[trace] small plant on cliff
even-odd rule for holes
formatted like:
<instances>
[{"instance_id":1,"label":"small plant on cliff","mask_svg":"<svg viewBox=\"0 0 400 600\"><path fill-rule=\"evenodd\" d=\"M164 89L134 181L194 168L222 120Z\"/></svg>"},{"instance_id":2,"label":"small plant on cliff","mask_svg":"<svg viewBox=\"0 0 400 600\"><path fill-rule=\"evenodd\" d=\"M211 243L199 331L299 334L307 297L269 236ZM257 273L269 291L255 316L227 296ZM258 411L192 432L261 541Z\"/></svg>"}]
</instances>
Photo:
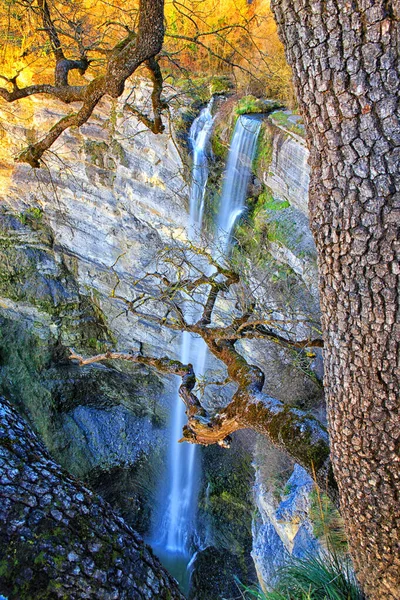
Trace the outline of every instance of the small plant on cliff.
<instances>
[{"instance_id":1,"label":"small plant on cliff","mask_svg":"<svg viewBox=\"0 0 400 600\"><path fill-rule=\"evenodd\" d=\"M278 573L279 581L275 588L269 592L263 592L256 588L243 587L243 599L248 600L362 600L364 597L358 586L351 564L348 560L333 554L324 554L314 556L308 556L304 558L292 558Z\"/></svg>"},{"instance_id":2,"label":"small plant on cliff","mask_svg":"<svg viewBox=\"0 0 400 600\"><path fill-rule=\"evenodd\" d=\"M37 207L32 207L23 212L21 212L18 217L20 221L23 225L25 225L32 222L38 222L42 220L43 216L43 212L41 208Z\"/></svg>"}]
</instances>

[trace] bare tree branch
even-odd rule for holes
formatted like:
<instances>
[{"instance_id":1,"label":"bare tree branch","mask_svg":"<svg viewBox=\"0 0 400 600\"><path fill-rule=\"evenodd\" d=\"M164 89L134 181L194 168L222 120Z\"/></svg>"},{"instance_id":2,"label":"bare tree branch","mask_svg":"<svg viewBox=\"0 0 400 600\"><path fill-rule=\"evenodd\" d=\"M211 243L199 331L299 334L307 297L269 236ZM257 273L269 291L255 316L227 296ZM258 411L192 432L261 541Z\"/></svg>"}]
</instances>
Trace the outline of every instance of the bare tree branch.
<instances>
[{"instance_id":1,"label":"bare tree branch","mask_svg":"<svg viewBox=\"0 0 400 600\"><path fill-rule=\"evenodd\" d=\"M156 83L155 101L159 96L158 88L160 72L151 60L161 50L164 34L164 0L140 0L138 29L137 33L131 32L119 43L115 46L109 57L105 74L97 77L86 86L68 86L68 74L71 69L78 68L83 74L89 63L84 56L78 61L70 61L65 58L57 32L54 27L46 0L40 0L40 6L43 17L43 23L51 42L52 49L56 59L55 76L55 86L47 85L33 85L18 90L14 81L12 93L5 88L0 88L0 96L9 103L31 95L45 93L69 103L78 101L83 103L79 111L63 118L55 124L43 139L25 149L17 159L21 162L26 162L35 168L40 167L40 159L65 130L72 126L80 126L88 120L101 98L106 95L116 98L122 94L126 80L142 64L148 60ZM155 117L159 126L159 107L157 106Z\"/></svg>"},{"instance_id":2,"label":"bare tree branch","mask_svg":"<svg viewBox=\"0 0 400 600\"><path fill-rule=\"evenodd\" d=\"M283 449L297 462L306 468L311 475L315 477L322 489L327 489L333 501L337 504L337 490L331 471L329 455L329 439L325 428L311 415L284 403L263 393L264 375L259 368L248 364L244 358L234 349L234 345L228 342L220 343L214 347L213 353L227 365L230 379L239 385L229 405L214 416L208 415L193 391L196 384L196 379L193 367L167 357L158 358L146 356L136 353L109 352L85 358L71 350L70 360L76 360L81 366L109 360L122 360L146 365L160 372L180 376L183 380L178 392L186 406L188 424L184 427L182 441L204 445L218 444L224 447L229 447L231 433L241 429L250 428L266 436L277 446Z\"/></svg>"},{"instance_id":3,"label":"bare tree branch","mask_svg":"<svg viewBox=\"0 0 400 600\"><path fill-rule=\"evenodd\" d=\"M274 319L257 314L257 303L250 293L244 293L246 307L239 315L235 314L226 325L214 325L213 321L219 295L234 290L240 283L240 276L232 267L221 264L213 258L207 250L190 245L186 247L175 246L160 253L160 259L154 258L158 271L147 273L134 283L140 290L132 300L116 294L115 290L118 285L118 278L112 296L125 304L127 311L137 317L176 331L186 331L201 337L212 354L226 366L228 373L227 380L235 384L237 388L228 406L215 415L208 414L193 391L197 382L193 367L168 358L145 357L138 353L107 352L93 357L85 358L72 352L71 357L83 365L106 360L118 359L147 365L161 372L177 375L182 378L180 394L186 406L188 422L184 429L182 441L206 445L216 443L225 446L229 444L229 436L238 429L250 428L266 436L315 476L321 487L329 487L331 496L336 502L337 492L330 468L328 435L323 425L311 415L290 405L273 398L263 391L265 377L261 369L251 364L235 349L237 340L255 337L266 338L287 347L301 349L311 346L323 346L320 339L292 339L287 332L279 333L274 332ZM201 317L196 321L191 323L181 305L186 302L192 305L194 293L202 297L196 300ZM208 275L201 270L200 258L204 267L213 264L213 272Z\"/></svg>"}]
</instances>

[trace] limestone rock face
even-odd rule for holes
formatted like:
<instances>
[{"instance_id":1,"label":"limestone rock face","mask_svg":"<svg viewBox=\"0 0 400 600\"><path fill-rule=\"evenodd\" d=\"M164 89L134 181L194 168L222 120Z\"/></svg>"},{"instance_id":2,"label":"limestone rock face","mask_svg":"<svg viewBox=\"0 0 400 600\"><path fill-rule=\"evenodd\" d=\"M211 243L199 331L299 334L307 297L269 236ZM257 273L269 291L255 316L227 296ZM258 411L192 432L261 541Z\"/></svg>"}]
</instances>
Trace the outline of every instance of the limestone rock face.
<instances>
[{"instance_id":1,"label":"limestone rock face","mask_svg":"<svg viewBox=\"0 0 400 600\"><path fill-rule=\"evenodd\" d=\"M182 175L183 166L172 132L167 130L165 134L155 136L122 110L125 97L113 104L104 100L89 121L79 129L66 132L54 148L55 155L49 154L43 167L37 171L23 164L13 164L11 151L28 143L30 128L41 131L60 115L60 105L48 99L45 105L32 98L14 107L15 115L6 115L8 124L3 133L0 178L4 206L15 214L42 216L51 234L56 260L64 262L74 276L82 293L96 296L100 307L113 322L113 329L121 347L133 346L136 339L160 349L162 333L157 331L157 342L154 341L154 329L121 316L121 304L110 300L111 292L119 279L118 293L128 295L133 281L142 275L158 250L171 240L172 236L184 236L184 229L187 224L187 189ZM135 88L126 93L134 93L139 103L145 107L150 91L143 82L138 81ZM26 234L16 235L18 244L27 241ZM171 338L164 338L165 345Z\"/></svg>"},{"instance_id":2,"label":"limestone rock face","mask_svg":"<svg viewBox=\"0 0 400 600\"><path fill-rule=\"evenodd\" d=\"M104 344L126 350L142 345L143 352L179 357L180 337L144 320L127 315L124 305L111 297L116 285L116 292L130 299L134 283L153 265L157 251L177 239L185 239L187 222L187 188L183 175L184 167L171 130L156 136L123 112L124 98L114 104L104 101L89 122L78 130L69 130L55 147L56 156L48 155L45 167L38 171L13 163L10 153L11 144L26 145L33 130L60 116L60 106L48 100L45 105L32 98L13 108L15 115L9 115L0 158L0 174L5 212L0 217L0 315L8 321L23 321L25 329L52 348L50 363L40 364L34 381L29 356L16 347L14 365L0 366L0 383L17 380L16 371L31 373L18 384L22 392L33 389L23 408L59 461L78 476L87 477L111 500L129 498L125 505L136 505L134 471L141 460L165 446L165 424L169 399L177 392L169 380L136 368L128 372L110 366L77 368L59 361L59 347L72 346L88 354L95 353ZM307 151L299 141L275 128L272 162L263 180L278 198L288 200L291 206L270 217L278 230L285 230L285 238L270 243L268 250L278 263L288 265L305 286L288 289L294 308L311 305L317 320L315 250L307 219L308 166ZM253 556L262 581L269 582L289 552L301 552L311 540L302 494L309 484L299 476L279 515L268 491L257 482L255 494L262 521L255 523ZM270 342L254 341L241 344L246 358L263 369L270 394L301 404L320 398L321 389L293 364L291 352ZM273 272L267 275L273 282L266 290L265 305L282 303L275 295L276 281L283 290L286 280ZM139 81L134 92L144 108L150 91ZM211 394L216 407L227 399L218 389ZM252 278L264 281L266 273L251 266ZM10 385L7 389L16 403L20 402ZM13 328L2 345L10 344ZM49 413L49 417L43 425L41 415ZM215 370L215 361L209 360L209 367ZM226 311L233 309L226 298ZM139 381L133 388L126 381ZM148 463L141 470L152 471ZM31 354L38 349L35 341Z\"/></svg>"},{"instance_id":3,"label":"limestone rock face","mask_svg":"<svg viewBox=\"0 0 400 600\"><path fill-rule=\"evenodd\" d=\"M122 367L78 368L68 363L66 348L72 347L90 355L109 345L128 350L143 344L143 352L175 355L179 354L179 338L151 324L128 317L122 303L110 298L117 284L117 293L130 298L134 282L145 273L159 249L184 234L187 221L187 190L183 175L183 165L173 132L167 127L166 134L156 136L148 131L131 116L124 113L123 104L130 93L146 111L150 90L143 81L137 80L125 96L114 103L106 99L83 127L65 133L45 159L45 163L39 171L13 161L16 154L29 143L35 131L38 136L62 115L63 106L49 99L29 98L6 109L0 154L0 180L2 191L2 208L0 216L0 316L3 320L0 349L5 357L0 368L0 387L29 419L55 457L77 476L86 478L92 471L135 468L145 456L151 462L158 461L161 447L165 445L168 409L175 392L172 382L142 368L126 370ZM126 496L136 497L134 478L127 478L119 471ZM151 489L154 484L149 475L145 485Z\"/></svg>"},{"instance_id":4,"label":"limestone rock face","mask_svg":"<svg viewBox=\"0 0 400 600\"><path fill-rule=\"evenodd\" d=\"M254 488L254 495L259 517L253 521L253 547L252 554L256 567L259 579L264 589L270 589L277 580L277 571L291 556L302 557L318 550L319 545L313 534L312 524L309 518L309 512L310 504L309 495L314 486L314 482L302 467L295 465L293 472L286 483L282 500L277 504L272 495L271 490L268 491L260 480L259 472L256 476L256 482Z\"/></svg>"},{"instance_id":5,"label":"limestone rock face","mask_svg":"<svg viewBox=\"0 0 400 600\"><path fill-rule=\"evenodd\" d=\"M100 498L68 475L51 459L34 433L23 421L7 401L0 399L0 470L1 492L0 517L2 524L0 554L0 587L10 600L46 598L61 598L113 600L183 599L176 582L164 569L138 535Z\"/></svg>"},{"instance_id":6,"label":"limestone rock face","mask_svg":"<svg viewBox=\"0 0 400 600\"><path fill-rule=\"evenodd\" d=\"M272 158L270 169L264 176L264 182L273 192L279 198L286 199L295 207L308 216L308 194L310 171L308 164L309 152L304 141L299 136L282 131L277 128L277 132L274 136Z\"/></svg>"}]
</instances>

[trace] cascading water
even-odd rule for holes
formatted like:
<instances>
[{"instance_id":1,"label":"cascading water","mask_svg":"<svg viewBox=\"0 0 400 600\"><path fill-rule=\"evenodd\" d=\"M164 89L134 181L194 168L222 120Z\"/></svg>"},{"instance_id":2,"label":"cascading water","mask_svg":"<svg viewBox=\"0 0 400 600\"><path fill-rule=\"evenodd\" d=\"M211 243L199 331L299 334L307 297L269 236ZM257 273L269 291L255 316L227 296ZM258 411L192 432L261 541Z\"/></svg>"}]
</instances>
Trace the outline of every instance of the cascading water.
<instances>
[{"instance_id":1,"label":"cascading water","mask_svg":"<svg viewBox=\"0 0 400 600\"><path fill-rule=\"evenodd\" d=\"M222 193L219 212L217 219L217 239L220 252L224 254L228 251L231 240L232 231L238 219L245 209L246 196L250 178L252 165L255 156L258 136L260 131L261 121L259 117L240 115L237 120L231 142L226 169L224 175Z\"/></svg>"},{"instance_id":2,"label":"cascading water","mask_svg":"<svg viewBox=\"0 0 400 600\"><path fill-rule=\"evenodd\" d=\"M161 509L163 516L152 536L151 543L165 565L180 582L184 590L188 588L189 580L188 566L190 559L190 544L195 525L198 485L200 477L199 459L197 446L190 444L178 444L177 440L181 437L183 427L186 422L185 406L177 393L176 401L171 420L170 441L170 452L168 462L168 477L166 485L163 489L163 499ZM217 236L225 254L228 250L234 225L244 209L252 163L255 155L257 139L261 124L259 119L243 115L238 118L233 135L224 177L223 191L217 220L218 230ZM189 239L196 243L201 232L208 172L209 143L213 127L212 100L193 122L190 132L190 137L193 153L192 181L190 199ZM187 332L182 333L181 360L184 364L192 363L197 376L204 375L207 353L207 347L202 339L192 337ZM194 320L200 316L193 311L185 317Z\"/></svg>"},{"instance_id":3,"label":"cascading water","mask_svg":"<svg viewBox=\"0 0 400 600\"><path fill-rule=\"evenodd\" d=\"M182 430L186 420L185 407L177 392L176 400L171 420L170 439L170 452L168 462L168 473L166 503L162 503L163 516L157 537L153 534L152 544L162 560L172 573L180 581L183 588L187 588L189 576L187 566L190 560L190 541L194 532L199 476L199 459L197 447L191 444L178 444L177 440L182 436ZM213 99L192 124L189 137L192 146L193 156L192 179L190 198L189 239L195 242L201 232L205 192L208 176L208 164L209 144L213 123L213 118L211 112ZM185 331L182 335L180 360L185 364L193 362L196 374L204 374L207 348L202 339L194 339ZM199 315L191 314L187 318L197 319Z\"/></svg>"},{"instance_id":4,"label":"cascading water","mask_svg":"<svg viewBox=\"0 0 400 600\"><path fill-rule=\"evenodd\" d=\"M214 120L211 113L213 102L213 97L205 109L203 109L199 115L194 121L191 127L189 137L191 143L193 154L192 179L190 194L190 217L189 226L191 230L188 234L192 240L201 232L204 209L204 203L207 180L209 171L208 166L209 144L211 134Z\"/></svg>"}]
</instances>

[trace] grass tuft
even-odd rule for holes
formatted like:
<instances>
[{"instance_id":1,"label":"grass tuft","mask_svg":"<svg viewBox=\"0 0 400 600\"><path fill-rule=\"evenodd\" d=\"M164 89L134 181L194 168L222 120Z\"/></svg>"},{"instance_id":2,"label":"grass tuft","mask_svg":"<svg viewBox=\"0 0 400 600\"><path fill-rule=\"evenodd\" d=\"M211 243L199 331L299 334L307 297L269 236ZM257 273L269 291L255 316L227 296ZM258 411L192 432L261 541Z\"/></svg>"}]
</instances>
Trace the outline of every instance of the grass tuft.
<instances>
[{"instance_id":1,"label":"grass tuft","mask_svg":"<svg viewBox=\"0 0 400 600\"><path fill-rule=\"evenodd\" d=\"M304 558L291 558L289 562L278 571L279 582L274 589L268 592L264 592L254 587L240 586L244 600L363 600L364 597L358 585L350 562L347 557L341 557L335 554L322 553L316 556L308 556Z\"/></svg>"}]
</instances>

